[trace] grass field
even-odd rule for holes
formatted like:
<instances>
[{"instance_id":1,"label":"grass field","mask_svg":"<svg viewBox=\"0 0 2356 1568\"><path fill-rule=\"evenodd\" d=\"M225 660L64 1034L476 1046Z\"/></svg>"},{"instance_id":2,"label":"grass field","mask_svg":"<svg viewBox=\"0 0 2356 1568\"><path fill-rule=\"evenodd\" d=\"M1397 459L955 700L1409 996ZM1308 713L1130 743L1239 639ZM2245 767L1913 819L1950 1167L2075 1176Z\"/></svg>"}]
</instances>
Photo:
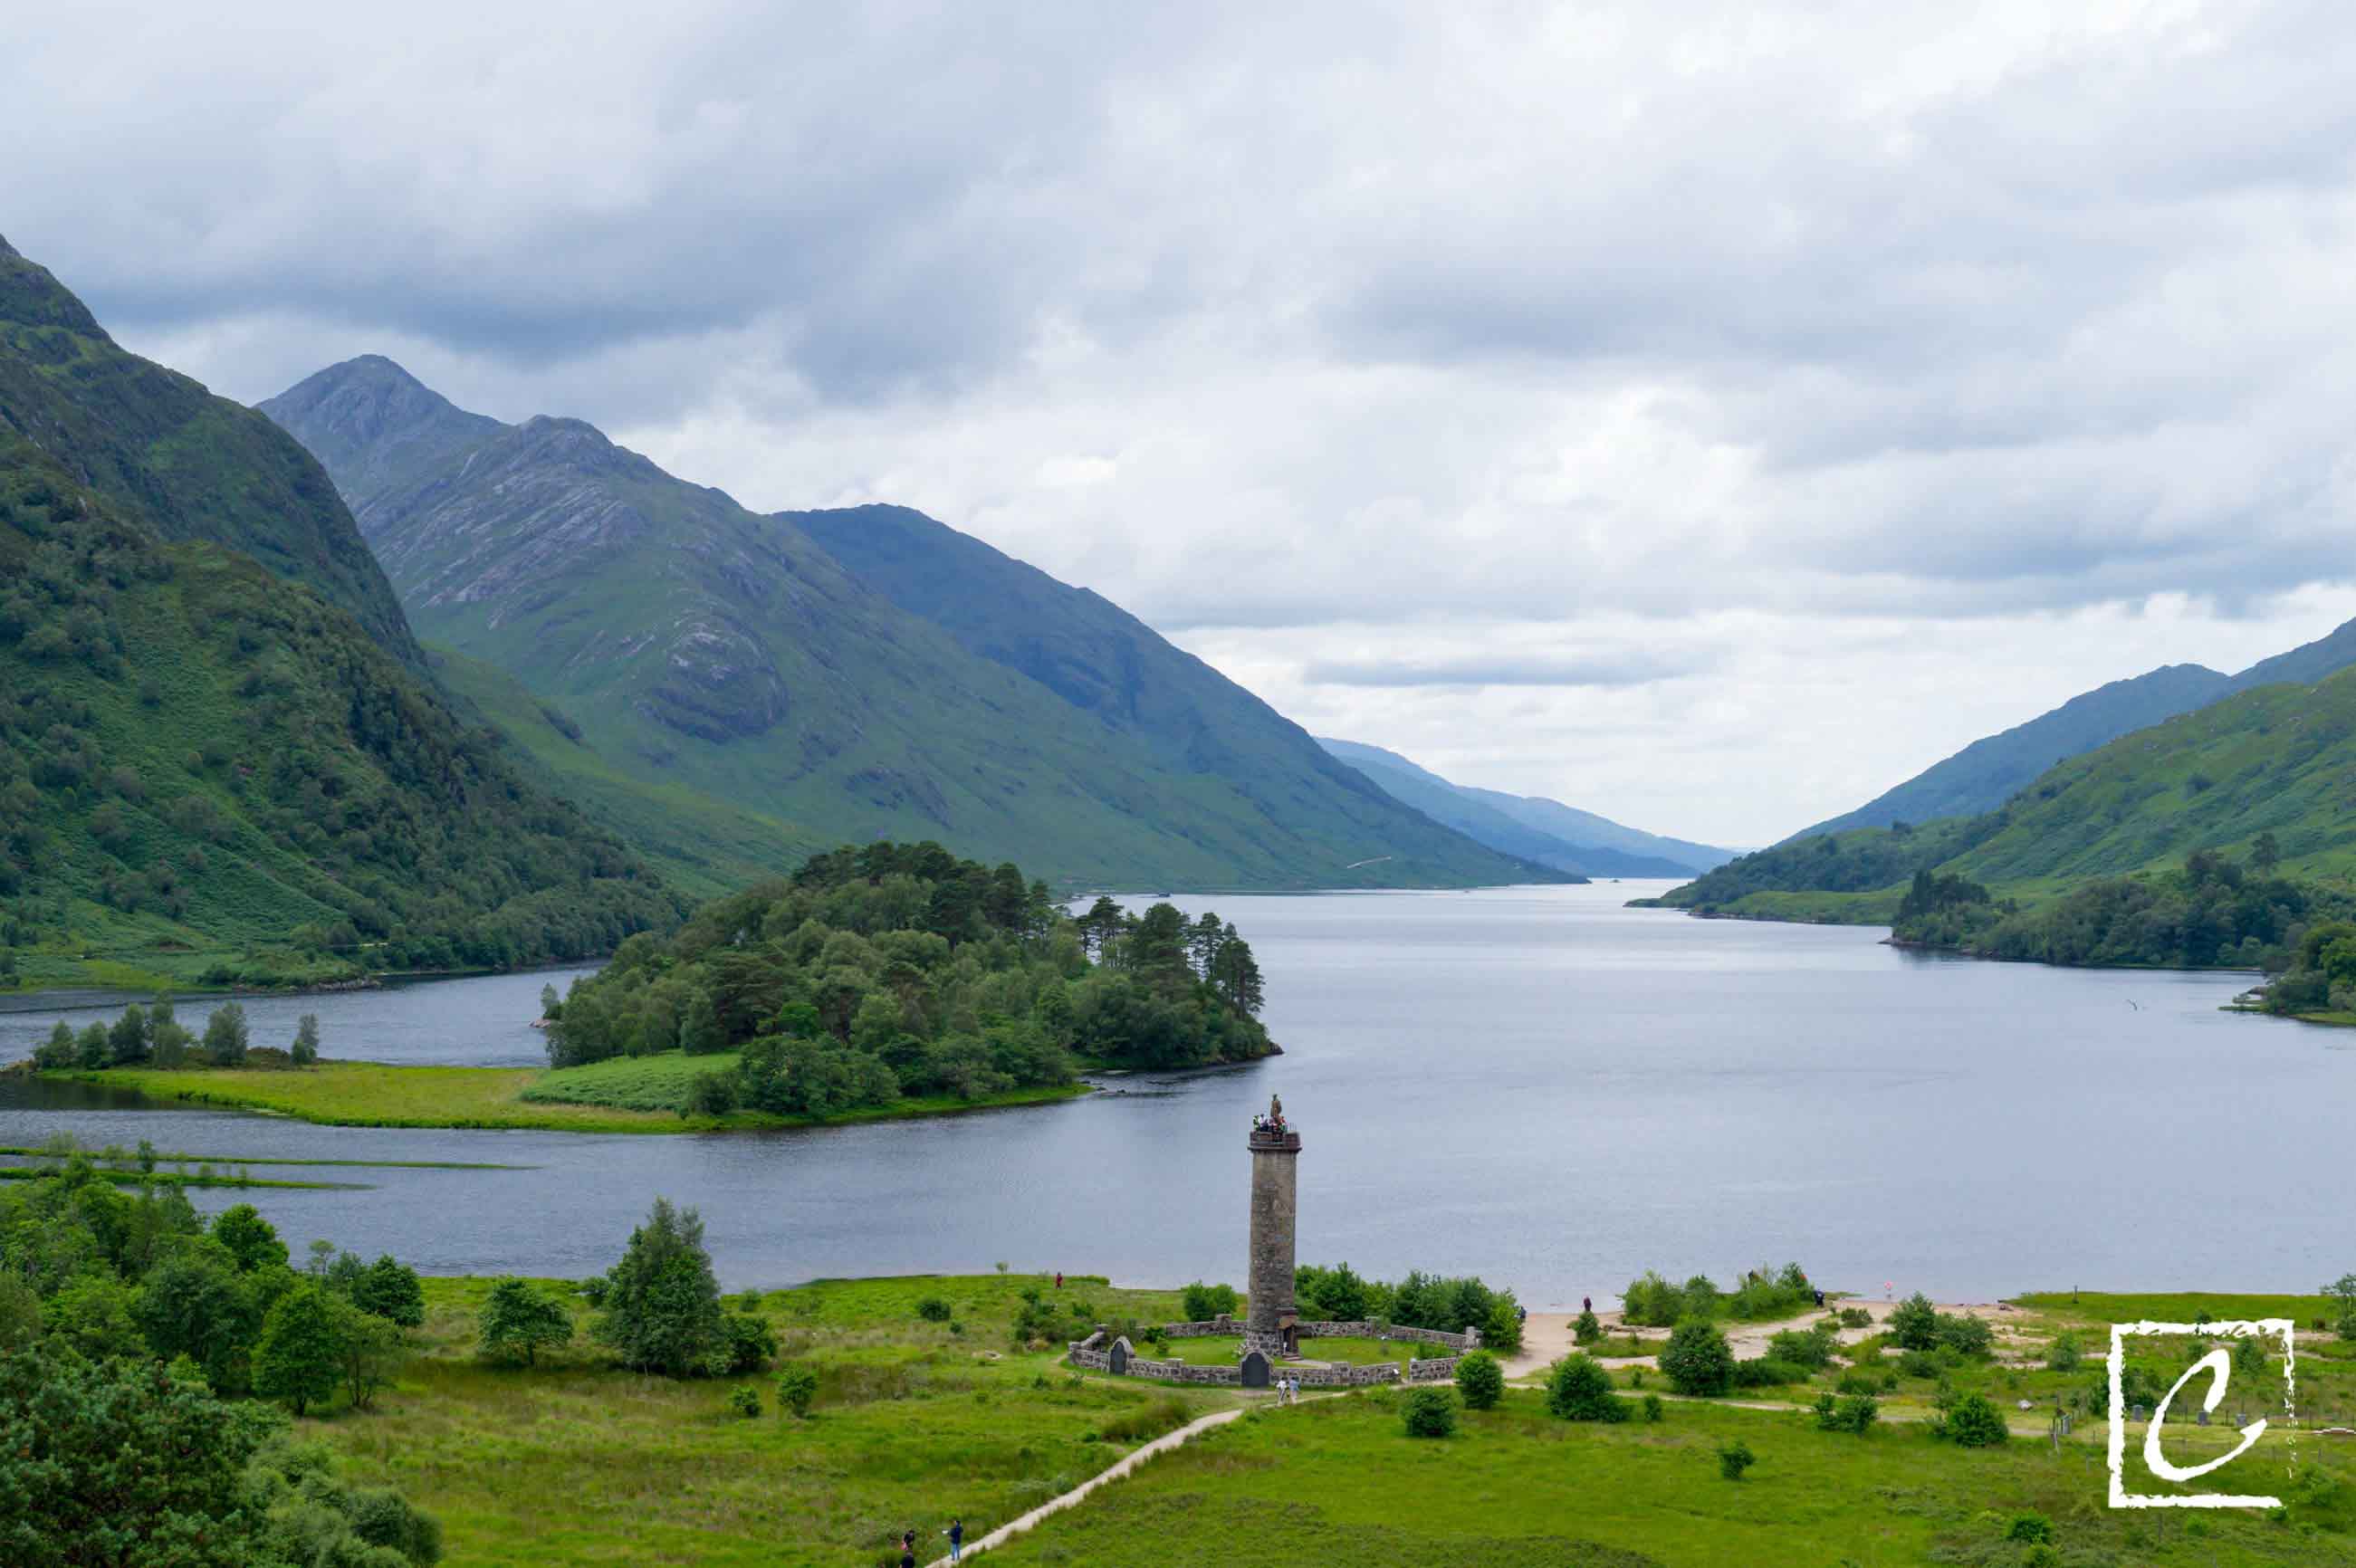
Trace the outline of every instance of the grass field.
<instances>
[{"instance_id":1,"label":"grass field","mask_svg":"<svg viewBox=\"0 0 2356 1568\"><path fill-rule=\"evenodd\" d=\"M1433 1441L1405 1436L1394 1392L1387 1390L1256 1413L1202 1436L1017 1540L995 1560L1007 1564L1087 1564L1090 1568L1249 1568L1344 1563L1386 1568L1715 1568L1721 1564L2343 1564L2356 1562L2349 1458L2309 1439L2301 1462L2329 1478L2323 1501L2293 1499L2283 1521L2233 1511L2205 1518L2108 1509L2101 1451L2092 1443L2071 1442L2057 1455L2039 1441L1970 1451L1934 1440L1922 1424L1886 1424L1863 1436L1819 1432L1808 1417L1687 1403L1668 1403L1663 1421L1607 1426L1554 1421L1535 1391L1512 1390L1495 1412L1468 1413L1456 1437ZM2005 1538L2014 1518L2030 1512L2050 1521L2059 1551L2042 1560ZM1722 1479L1716 1450L1739 1440L1757 1459L1742 1481ZM2219 1477L2284 1484L2272 1456L2238 1461ZM2199 1453L2190 1438L2178 1445L2179 1460Z\"/></svg>"},{"instance_id":2,"label":"grass field","mask_svg":"<svg viewBox=\"0 0 2356 1568\"><path fill-rule=\"evenodd\" d=\"M1933 1440L1925 1424L1930 1385L1912 1380L1866 1436L1817 1431L1801 1390L1783 1412L1669 1399L1662 1418L1607 1427L1555 1421L1536 1388L1516 1388L1444 1442L1407 1438L1393 1390L1305 1398L1296 1408L1258 1407L1059 1515L991 1561L1140 1568L1366 1563L1380 1568L1713 1568L1721 1563L2213 1568L2218 1565L2356 1563L2356 1446L2302 1433L2292 1475L2281 1433L2212 1478L2223 1487L2284 1496L2285 1515L2113 1511L2106 1505L2099 1421L2085 1422L2058 1453L2039 1436L1976 1451ZM519 1564L875 1564L904 1527L930 1542L952 1514L976 1537L1107 1467L1130 1449L1193 1415L1248 1399L1234 1392L1076 1377L1048 1350L1016 1349L1009 1333L1024 1289L1038 1289L1075 1335L1090 1321L1169 1321L1181 1311L1177 1292L1113 1290L1100 1278L1071 1276L1058 1293L1038 1276L997 1275L828 1281L759 1297L787 1359L818 1371L821 1394L807 1422L778 1415L772 1376L677 1382L614 1370L584 1338L535 1371L477 1365L471 1328L488 1280L429 1280L422 1351L369 1413L337 1410L302 1424L351 1458L360 1480L393 1482L444 1521L450 1563ZM2036 1297L2015 1352L2035 1349L2043 1334L2196 1298L2238 1312L2270 1297ZM2301 1344L2300 1389L2328 1399L2356 1387L2356 1365L2329 1344ZM2085 1383L2100 1371L2099 1355L2072 1375L2001 1365L1959 1369L1952 1380L2010 1398L2009 1378ZM2168 1446L2179 1464L2223 1452L2233 1433L2170 1423ZM2041 1560L2005 1533L2028 1512L2051 1521L2057 1554ZM1739 1439L1758 1459L1741 1482L1720 1478L1716 1450ZM726 1411L737 1386L755 1388L766 1408L750 1420ZM2130 1487L2164 1491L2131 1456ZM1227 1341L1193 1340L1207 1355L1232 1352ZM943 1322L919 1315L928 1300L948 1308ZM2018 1430L2041 1422L2006 1404ZM2161 1346L2153 1365L2184 1364Z\"/></svg>"},{"instance_id":3,"label":"grass field","mask_svg":"<svg viewBox=\"0 0 2356 1568\"><path fill-rule=\"evenodd\" d=\"M601 1063L556 1072L534 1068L414 1066L324 1061L308 1069L114 1069L52 1073L48 1076L134 1090L151 1098L273 1113L325 1125L391 1127L519 1128L603 1133L672 1133L768 1128L941 1115L1074 1097L1089 1092L1085 1084L1026 1090L969 1102L945 1097L912 1098L827 1118L787 1117L743 1111L722 1117L680 1115L675 1110L642 1108L638 1103L667 1075L675 1077L682 1095L686 1078L728 1058L680 1058L675 1055ZM539 1092L554 1079L563 1097ZM655 1063L642 1078L633 1073Z\"/></svg>"},{"instance_id":4,"label":"grass field","mask_svg":"<svg viewBox=\"0 0 2356 1568\"><path fill-rule=\"evenodd\" d=\"M977 1535L1089 1477L1159 1431L1237 1396L1072 1377L1049 1352L1015 1352L1008 1336L1022 1289L1046 1284L1029 1275L823 1282L761 1298L787 1358L818 1370L821 1393L806 1422L778 1414L772 1375L680 1382L615 1371L584 1341L537 1370L483 1367L472 1356L474 1317L489 1281L428 1279L424 1351L369 1412L339 1411L303 1425L353 1459L357 1479L392 1481L444 1523L447 1563L563 1568L584 1564L696 1564L720 1568L880 1562L889 1540L912 1525L931 1541L954 1513ZM1167 1320L1179 1309L1176 1293L1115 1291L1099 1279L1072 1277L1057 1297L1101 1314ZM758 1391L764 1413L749 1420L728 1412L726 1399L740 1385ZM957 1328L921 1319L916 1305L929 1296L949 1303Z\"/></svg>"}]
</instances>

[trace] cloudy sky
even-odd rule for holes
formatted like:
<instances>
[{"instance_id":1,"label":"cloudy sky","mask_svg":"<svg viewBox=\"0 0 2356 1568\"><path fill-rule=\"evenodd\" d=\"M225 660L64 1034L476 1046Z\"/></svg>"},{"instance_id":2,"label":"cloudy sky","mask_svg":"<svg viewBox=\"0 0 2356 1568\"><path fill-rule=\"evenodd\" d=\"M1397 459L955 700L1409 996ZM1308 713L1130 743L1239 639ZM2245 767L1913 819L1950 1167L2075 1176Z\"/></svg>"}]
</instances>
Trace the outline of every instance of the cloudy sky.
<instances>
[{"instance_id":1,"label":"cloudy sky","mask_svg":"<svg viewBox=\"0 0 2356 1568\"><path fill-rule=\"evenodd\" d=\"M352 353L386 352L464 404L507 418L568 412L762 510L885 499L915 505L1129 607L1314 730L1391 746L1465 782L1549 795L1657 831L1751 845L1853 805L1966 742L2105 680L2185 660L2232 670L2356 616L2356 16L2342 5L2153 3L1229 6L596 5L122 6L85 2L14 27L0 69L13 147L0 172L0 232L81 293L124 342L251 401Z\"/></svg>"}]
</instances>

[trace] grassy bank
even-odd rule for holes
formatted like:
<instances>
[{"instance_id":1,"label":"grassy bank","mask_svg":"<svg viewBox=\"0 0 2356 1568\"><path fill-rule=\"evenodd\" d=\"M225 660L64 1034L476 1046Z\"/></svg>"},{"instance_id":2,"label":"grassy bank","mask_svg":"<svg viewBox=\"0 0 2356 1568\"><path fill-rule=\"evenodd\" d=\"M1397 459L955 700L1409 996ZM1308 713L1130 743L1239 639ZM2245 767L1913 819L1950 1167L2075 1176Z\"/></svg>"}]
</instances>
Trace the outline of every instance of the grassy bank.
<instances>
[{"instance_id":1,"label":"grassy bank","mask_svg":"<svg viewBox=\"0 0 2356 1568\"><path fill-rule=\"evenodd\" d=\"M1023 1289L1048 1284L1030 1275L832 1281L763 1296L758 1307L776 1329L786 1359L818 1371L820 1393L808 1420L778 1414L772 1375L675 1382L615 1370L583 1339L536 1370L483 1367L473 1357L474 1318L490 1282L428 1279L424 1350L371 1411L303 1423L352 1461L359 1479L393 1482L444 1522L447 1562L556 1568L594 1564L699 1564L720 1568L881 1561L887 1541L912 1525L937 1550L937 1532L955 1513L977 1534L1086 1479L1150 1436L1235 1396L1072 1378L1049 1352L1014 1351L1009 1331ZM1072 1277L1047 1299L1158 1320L1177 1314L1175 1293L1112 1290L1102 1279ZM739 1386L757 1392L765 1409L751 1420L730 1413L726 1399ZM929 1297L948 1304L952 1319L929 1323L916 1310Z\"/></svg>"},{"instance_id":2,"label":"grassy bank","mask_svg":"<svg viewBox=\"0 0 2356 1568\"><path fill-rule=\"evenodd\" d=\"M179 1069L128 1068L47 1073L46 1077L132 1090L155 1100L277 1114L319 1124L353 1126L520 1129L609 1133L710 1132L896 1119L1071 1098L1089 1091L1079 1084L1019 1091L969 1102L945 1097L913 1099L826 1118L797 1118L744 1111L722 1116L683 1116L674 1112L585 1098L610 1091L617 1101L632 1092L624 1074L617 1088L596 1075L606 1068L632 1068L659 1057L555 1072L532 1068L464 1067L322 1061L310 1069ZM544 1097L526 1092L573 1074L589 1075L557 1086L560 1093L584 1098ZM687 1059L697 1072L722 1058Z\"/></svg>"}]
</instances>

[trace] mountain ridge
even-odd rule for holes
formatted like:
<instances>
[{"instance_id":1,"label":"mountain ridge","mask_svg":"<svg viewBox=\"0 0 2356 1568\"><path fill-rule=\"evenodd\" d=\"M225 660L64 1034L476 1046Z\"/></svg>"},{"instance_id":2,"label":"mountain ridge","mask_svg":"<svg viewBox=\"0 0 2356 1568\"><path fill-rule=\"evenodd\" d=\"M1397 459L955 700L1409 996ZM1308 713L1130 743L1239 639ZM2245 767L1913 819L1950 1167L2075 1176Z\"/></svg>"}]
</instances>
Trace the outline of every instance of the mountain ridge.
<instances>
[{"instance_id":1,"label":"mountain ridge","mask_svg":"<svg viewBox=\"0 0 2356 1568\"><path fill-rule=\"evenodd\" d=\"M1395 752L1365 743L1321 736L1317 742L1331 754L1418 808L1503 851L1524 854L1561 869L1589 876L1689 877L1731 859L1733 851L1634 829L1554 800L1457 784Z\"/></svg>"},{"instance_id":2,"label":"mountain ridge","mask_svg":"<svg viewBox=\"0 0 2356 1568\"><path fill-rule=\"evenodd\" d=\"M935 837L974 858L1013 860L1071 885L1383 886L1364 861L1405 885L1458 885L1552 878L1549 869L1501 855L1313 764L1259 774L1237 765L1231 729L1203 722L1177 766L1167 732L1089 711L997 649L977 653L948 625L910 610L862 577L802 525L830 514L755 515L721 491L680 479L574 419L480 423L379 359L332 366L262 406L325 459L424 638L509 676L564 715L604 767L791 820L832 841ZM969 568L1026 585L1025 611L1056 636L1096 648L1118 609L926 519L909 548L955 549ZM1151 638L1156 699L1192 661L1128 617L1139 646ZM923 573L899 572L904 594Z\"/></svg>"}]
</instances>

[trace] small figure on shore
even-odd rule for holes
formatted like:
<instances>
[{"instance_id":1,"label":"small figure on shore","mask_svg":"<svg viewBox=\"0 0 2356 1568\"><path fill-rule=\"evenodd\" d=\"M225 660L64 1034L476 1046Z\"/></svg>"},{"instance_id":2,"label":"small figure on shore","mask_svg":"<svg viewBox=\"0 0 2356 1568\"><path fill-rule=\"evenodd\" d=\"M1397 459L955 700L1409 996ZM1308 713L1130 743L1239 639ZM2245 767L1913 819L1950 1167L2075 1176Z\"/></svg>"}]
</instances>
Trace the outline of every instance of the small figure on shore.
<instances>
[{"instance_id":1,"label":"small figure on shore","mask_svg":"<svg viewBox=\"0 0 2356 1568\"><path fill-rule=\"evenodd\" d=\"M1055 1276L1055 1288L1059 1290L1063 1287L1064 1277L1062 1271L1057 1270Z\"/></svg>"},{"instance_id":2,"label":"small figure on shore","mask_svg":"<svg viewBox=\"0 0 2356 1568\"><path fill-rule=\"evenodd\" d=\"M1821 1310L1826 1305L1826 1297L1823 1290L1819 1288L1814 1291L1815 1307Z\"/></svg>"},{"instance_id":3,"label":"small figure on shore","mask_svg":"<svg viewBox=\"0 0 2356 1568\"><path fill-rule=\"evenodd\" d=\"M1591 1313L1592 1309L1591 1296L1582 1296L1582 1313Z\"/></svg>"},{"instance_id":4,"label":"small figure on shore","mask_svg":"<svg viewBox=\"0 0 2356 1568\"><path fill-rule=\"evenodd\" d=\"M958 1564L961 1560L962 1526L960 1519L953 1518L951 1523L944 1532L949 1543L951 1564Z\"/></svg>"}]
</instances>

